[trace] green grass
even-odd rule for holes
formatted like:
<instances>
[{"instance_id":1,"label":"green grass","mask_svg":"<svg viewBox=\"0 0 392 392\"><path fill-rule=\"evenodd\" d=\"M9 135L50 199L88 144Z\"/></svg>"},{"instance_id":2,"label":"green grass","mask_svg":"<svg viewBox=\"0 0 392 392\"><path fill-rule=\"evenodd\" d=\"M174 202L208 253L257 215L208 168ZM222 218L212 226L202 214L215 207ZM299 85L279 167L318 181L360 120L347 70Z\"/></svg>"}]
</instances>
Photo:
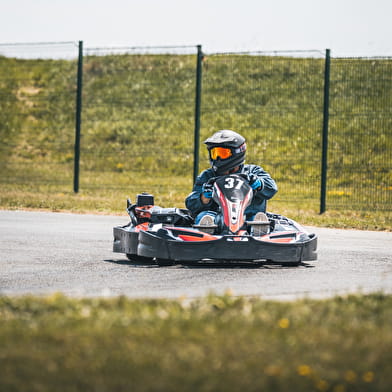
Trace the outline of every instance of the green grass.
<instances>
[{"instance_id":1,"label":"green grass","mask_svg":"<svg viewBox=\"0 0 392 392\"><path fill-rule=\"evenodd\" d=\"M390 368L392 360L392 296L381 294L359 295L321 300L304 299L291 302L276 302L253 298L233 297L228 293L223 296L211 295L205 298L190 301L184 298L176 300L133 300L122 297L111 299L71 299L58 294L47 297L0 297L0 390L8 391L161 391L166 390L201 391L262 391L389 391L392 387Z\"/></svg>"},{"instance_id":2,"label":"green grass","mask_svg":"<svg viewBox=\"0 0 392 392\"><path fill-rule=\"evenodd\" d=\"M0 207L121 213L126 198L146 190L154 193L159 205L183 207L184 199L192 187L195 74L195 56L191 55L133 55L84 56L84 72L80 182L80 195L73 195L73 152L75 116L76 61L56 60L24 60L0 57L0 185ZM390 99L392 62L388 60L333 59L331 69L330 143L327 202L328 213L319 217L320 169L324 63L323 59L234 55L211 55L204 59L201 119L201 141L219 128L231 128L245 135L248 142L247 162L258 164L268 170L278 183L279 192L270 203L270 209L293 217L306 224L378 230L391 230L392 180L391 158L392 142L392 121ZM200 170L209 167L203 144L200 149Z\"/></svg>"}]
</instances>

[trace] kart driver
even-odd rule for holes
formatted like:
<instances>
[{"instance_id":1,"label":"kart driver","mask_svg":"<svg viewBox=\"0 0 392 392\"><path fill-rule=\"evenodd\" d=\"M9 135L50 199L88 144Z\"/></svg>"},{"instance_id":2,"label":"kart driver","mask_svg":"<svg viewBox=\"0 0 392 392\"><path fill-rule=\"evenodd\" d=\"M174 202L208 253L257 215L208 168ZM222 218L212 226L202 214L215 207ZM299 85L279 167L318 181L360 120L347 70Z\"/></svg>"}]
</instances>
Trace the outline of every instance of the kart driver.
<instances>
[{"instance_id":1,"label":"kart driver","mask_svg":"<svg viewBox=\"0 0 392 392\"><path fill-rule=\"evenodd\" d=\"M212 198L213 184L209 180L215 177L230 174L245 174L254 192L254 196L251 203L247 208L245 212L247 220L264 221L269 221L265 214L266 206L266 201L274 196L278 189L275 182L268 173L259 166L245 163L246 144L243 136L231 130L220 130L214 134L205 141L209 154L211 168L203 171L197 178L192 191L185 200L185 204L195 218L195 225L208 226L220 225L221 218L218 214L218 205Z\"/></svg>"}]
</instances>

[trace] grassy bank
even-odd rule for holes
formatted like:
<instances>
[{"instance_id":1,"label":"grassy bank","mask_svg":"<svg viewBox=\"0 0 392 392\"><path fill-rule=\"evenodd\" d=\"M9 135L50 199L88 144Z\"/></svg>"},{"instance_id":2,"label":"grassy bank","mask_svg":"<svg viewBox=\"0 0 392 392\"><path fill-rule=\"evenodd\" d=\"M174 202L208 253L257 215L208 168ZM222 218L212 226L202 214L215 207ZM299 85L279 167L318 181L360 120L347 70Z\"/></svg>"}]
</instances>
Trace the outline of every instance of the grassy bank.
<instances>
[{"instance_id":1,"label":"grassy bank","mask_svg":"<svg viewBox=\"0 0 392 392\"><path fill-rule=\"evenodd\" d=\"M392 297L380 294L339 297L327 300L304 300L283 303L252 298L233 297L228 294L191 301L184 300L132 300L121 297L113 299L71 299L58 295L43 298L25 297L16 298L0 297L0 390L9 391L161 391L165 390L208 391L261 391L389 391L392 387L390 365L392 361Z\"/></svg>"}]
</instances>

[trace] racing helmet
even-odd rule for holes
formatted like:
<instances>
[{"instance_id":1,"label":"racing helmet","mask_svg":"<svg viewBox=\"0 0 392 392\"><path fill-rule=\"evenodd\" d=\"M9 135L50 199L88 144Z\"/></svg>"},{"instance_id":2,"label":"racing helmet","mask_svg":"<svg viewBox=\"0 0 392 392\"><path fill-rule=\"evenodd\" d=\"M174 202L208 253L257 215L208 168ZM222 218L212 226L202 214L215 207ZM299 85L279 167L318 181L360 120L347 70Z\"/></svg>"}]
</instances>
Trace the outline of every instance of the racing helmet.
<instances>
[{"instance_id":1,"label":"racing helmet","mask_svg":"<svg viewBox=\"0 0 392 392\"><path fill-rule=\"evenodd\" d=\"M237 133L231 130L220 130L204 141L209 152L209 156L212 169L219 175L229 171L238 166L242 165L245 160L246 145L244 137Z\"/></svg>"}]
</instances>

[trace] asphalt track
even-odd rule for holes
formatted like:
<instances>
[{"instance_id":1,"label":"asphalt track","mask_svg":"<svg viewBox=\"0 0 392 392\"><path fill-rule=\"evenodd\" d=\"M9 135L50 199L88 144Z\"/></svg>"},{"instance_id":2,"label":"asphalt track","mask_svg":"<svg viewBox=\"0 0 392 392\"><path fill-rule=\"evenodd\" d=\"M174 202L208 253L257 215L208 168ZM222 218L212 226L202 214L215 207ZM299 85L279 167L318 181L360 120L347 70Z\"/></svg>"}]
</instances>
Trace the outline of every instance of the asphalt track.
<instances>
[{"instance_id":1,"label":"asphalt track","mask_svg":"<svg viewBox=\"0 0 392 392\"><path fill-rule=\"evenodd\" d=\"M338 294L379 292L392 293L392 233L316 228L307 228L319 236L319 260L296 267L263 266L259 267L239 266L185 266L159 267L155 265L138 264L129 262L124 255L112 252L112 227L127 223L127 216L112 216L16 211L0 211L0 295L23 295L27 294L44 295L60 292L70 296L104 297L122 295L137 298L141 297L192 298L212 293L223 294L228 290L235 295L254 295L272 299L292 299L302 297L323 298Z\"/></svg>"}]
</instances>

